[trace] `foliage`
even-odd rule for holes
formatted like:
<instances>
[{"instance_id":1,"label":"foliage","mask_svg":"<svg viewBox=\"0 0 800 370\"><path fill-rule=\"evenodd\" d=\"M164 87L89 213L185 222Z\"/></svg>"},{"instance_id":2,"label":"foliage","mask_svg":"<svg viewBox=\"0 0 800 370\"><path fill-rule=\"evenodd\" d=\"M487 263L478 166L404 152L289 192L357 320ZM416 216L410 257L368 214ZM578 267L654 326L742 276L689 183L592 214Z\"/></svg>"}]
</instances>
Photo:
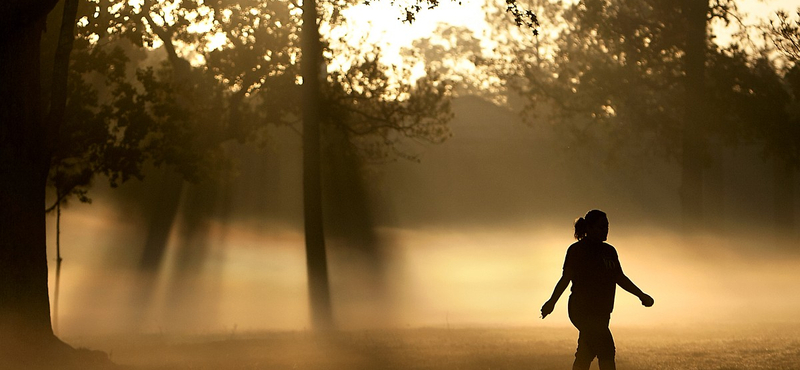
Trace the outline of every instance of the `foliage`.
<instances>
[{"instance_id":1,"label":"foliage","mask_svg":"<svg viewBox=\"0 0 800 370\"><path fill-rule=\"evenodd\" d=\"M300 118L300 9L291 1L218 0L214 1L183 0L130 2L125 0L88 0L82 2L77 19L77 35L72 57L67 109L57 151L54 156L50 183L56 187L59 201L74 194L84 201L93 177L98 174L107 175L113 187L131 178L142 178L144 163L174 166L186 179L197 181L207 178L230 165L222 147L226 141L263 141L263 128L269 125L294 125ZM440 142L449 135L445 124L449 119L449 83L432 73L417 81L409 81L410 72L380 64L377 50L372 54L356 49L332 50L330 44L325 44L326 63L330 64L334 54L349 55L350 65L329 72L324 90L329 123L346 131L357 152L372 160L386 160L396 157L413 158L413 153L401 147L405 139ZM338 8L348 5L342 1L322 6L322 23L332 27L344 21ZM365 43L362 50L371 50Z\"/></svg>"},{"instance_id":2,"label":"foliage","mask_svg":"<svg viewBox=\"0 0 800 370\"><path fill-rule=\"evenodd\" d=\"M623 156L621 150L639 145L636 150L666 150L666 155L674 155L680 141L682 50L681 29L684 23L677 4L665 1L642 1L610 2L594 0L579 3L565 9L562 16L568 24L553 41L553 55L535 59L528 57L519 79L514 80L516 89L527 97L526 112L532 121L557 122L558 129L566 131L578 147L602 148L602 152L608 153L607 161L614 161ZM662 145L654 146L647 139L658 139Z\"/></svg>"},{"instance_id":3,"label":"foliage","mask_svg":"<svg viewBox=\"0 0 800 370\"><path fill-rule=\"evenodd\" d=\"M411 71L383 65L379 62L380 54L376 52L357 61L348 68L331 72L328 76L329 84L325 91L325 108L327 112L327 123L346 133L348 140L360 156L370 161L380 162L396 158L417 159L411 151L404 149L403 143L406 139L419 140L438 144L451 136L447 124L452 117L449 99L452 87L449 82L441 79L434 71L429 70L425 77L416 80L413 84L398 82L411 80Z\"/></svg>"},{"instance_id":4,"label":"foliage","mask_svg":"<svg viewBox=\"0 0 800 370\"><path fill-rule=\"evenodd\" d=\"M771 39L776 47L780 51L792 62L797 62L800 58L800 9L798 9L795 17L793 20L786 11L778 11L776 14L777 18L776 22L771 22L769 27Z\"/></svg>"},{"instance_id":5,"label":"foliage","mask_svg":"<svg viewBox=\"0 0 800 370\"><path fill-rule=\"evenodd\" d=\"M562 12L554 15L567 21L567 25L558 35L545 41L552 53L543 57L520 54L518 59L524 61L524 67L508 78L514 89L525 97L525 112L528 120L542 124L551 123L572 141L571 147L605 154L606 163L615 163L626 158L639 158L643 155L677 159L681 152L685 83L685 20L681 14L681 8L674 2L657 0L612 2L601 0L588 0L565 8ZM743 50L739 40L724 48L713 43L713 35L708 35L707 44L705 85L708 93L703 102L709 118L700 128L700 134L730 145L759 138L765 143L766 153L776 153L786 147L766 138L781 131L763 119L770 116L769 122L785 121L782 117L787 96L772 65ZM708 18L726 20L738 18L735 3L728 1L712 2Z\"/></svg>"},{"instance_id":6,"label":"foliage","mask_svg":"<svg viewBox=\"0 0 800 370\"><path fill-rule=\"evenodd\" d=\"M538 34L538 30L539 22L536 13L530 9L523 8L517 0L505 0L505 11L510 14L517 27L524 27L530 29L533 35ZM402 13L401 19L406 22L413 23L416 19L416 15L425 9L433 9L440 5L441 0L412 0L408 1L390 0L390 4L399 6ZM365 0L364 3L368 5L375 0ZM461 6L462 0L451 0L456 2Z\"/></svg>"},{"instance_id":7,"label":"foliage","mask_svg":"<svg viewBox=\"0 0 800 370\"><path fill-rule=\"evenodd\" d=\"M411 47L402 51L403 57L411 64L421 61L427 69L438 75L445 76L453 83L453 93L457 96L472 95L481 96L498 104L502 102L503 98L500 91L498 73L492 68L498 64L492 62L491 58L483 48L479 39L467 27L440 24L435 31L434 36L413 41Z\"/></svg>"}]
</instances>

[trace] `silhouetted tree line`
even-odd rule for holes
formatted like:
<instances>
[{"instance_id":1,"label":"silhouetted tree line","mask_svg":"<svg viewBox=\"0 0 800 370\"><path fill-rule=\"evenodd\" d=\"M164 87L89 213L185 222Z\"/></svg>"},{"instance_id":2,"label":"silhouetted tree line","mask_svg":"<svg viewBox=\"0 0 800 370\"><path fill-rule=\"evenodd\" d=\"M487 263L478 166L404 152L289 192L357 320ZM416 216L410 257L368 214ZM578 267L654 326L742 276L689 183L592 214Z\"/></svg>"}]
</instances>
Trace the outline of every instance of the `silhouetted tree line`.
<instances>
[{"instance_id":1,"label":"silhouetted tree line","mask_svg":"<svg viewBox=\"0 0 800 370\"><path fill-rule=\"evenodd\" d=\"M744 25L736 1L585 0L576 3L542 0L528 3L538 17L542 32L530 36L503 22L502 12L487 12L487 20L492 26L487 37L494 41L493 50L485 51L466 29L451 28L439 30L446 44L432 42L433 38L414 43L433 60L467 58L477 67L470 77L447 69L442 62L433 64L464 85L454 93L477 95L521 112L525 121L535 126L551 128L576 152L583 151L608 166L635 162L644 167L650 160L673 162L681 168L678 194L685 232L703 230L719 213L713 208L722 196L720 158L726 150L743 146L758 146L767 165L774 168L774 222L785 232L794 224L794 189L800 150L795 140L800 129L796 116L797 92L794 81L799 53L798 20L781 11L773 24ZM733 29L731 45L717 44L714 25L726 25ZM497 9L502 9L502 1L496 1Z\"/></svg>"},{"instance_id":2,"label":"silhouetted tree line","mask_svg":"<svg viewBox=\"0 0 800 370\"><path fill-rule=\"evenodd\" d=\"M533 47L521 50L506 75L513 89L522 96L525 115L530 122L537 124L551 123L573 141L573 148L589 149L610 163L628 160L645 162L647 158L664 158L677 162L681 168L680 200L686 231L697 229L705 224L709 210L703 197L705 187L714 175L708 172L719 148L755 144L760 146L765 160L774 162L776 176L775 207L777 222L787 227L793 224L793 180L798 168L800 122L797 118L798 87L795 80L799 68L793 60L796 53L797 28L784 16L778 26L748 27L740 23L741 16L734 1L620 1L587 0L571 5L547 5L537 12L544 23L551 24L564 20L565 26L554 37L544 38ZM721 46L714 42L711 22L728 24L738 29L731 45ZM752 38L772 39L783 54L776 55L772 42L757 44Z\"/></svg>"}]
</instances>

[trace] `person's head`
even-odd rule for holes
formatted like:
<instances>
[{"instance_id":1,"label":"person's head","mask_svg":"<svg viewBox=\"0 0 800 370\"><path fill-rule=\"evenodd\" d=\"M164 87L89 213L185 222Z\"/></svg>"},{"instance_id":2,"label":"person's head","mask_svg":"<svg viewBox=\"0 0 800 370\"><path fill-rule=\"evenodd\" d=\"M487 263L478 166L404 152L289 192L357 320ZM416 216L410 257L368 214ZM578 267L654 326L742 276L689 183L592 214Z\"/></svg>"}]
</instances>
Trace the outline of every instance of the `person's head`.
<instances>
[{"instance_id":1,"label":"person's head","mask_svg":"<svg viewBox=\"0 0 800 370\"><path fill-rule=\"evenodd\" d=\"M577 240L581 240L587 237L594 240L603 241L607 240L608 231L609 224L607 216L603 211L597 210L591 210L583 217L577 219L574 224L574 236Z\"/></svg>"}]
</instances>

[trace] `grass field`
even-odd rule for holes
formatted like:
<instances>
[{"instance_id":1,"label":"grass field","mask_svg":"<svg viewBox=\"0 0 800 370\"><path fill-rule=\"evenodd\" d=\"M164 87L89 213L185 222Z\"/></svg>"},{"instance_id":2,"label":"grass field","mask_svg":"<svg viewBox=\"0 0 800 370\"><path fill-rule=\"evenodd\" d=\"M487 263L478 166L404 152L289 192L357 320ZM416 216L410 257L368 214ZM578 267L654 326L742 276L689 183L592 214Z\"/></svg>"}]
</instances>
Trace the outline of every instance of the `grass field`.
<instances>
[{"instance_id":1,"label":"grass field","mask_svg":"<svg viewBox=\"0 0 800 370\"><path fill-rule=\"evenodd\" d=\"M73 345L106 351L115 363L133 369L306 369L310 370L401 369L407 370L438 369L468 370L507 369L570 369L578 332L570 328L487 328L431 329L404 329L336 332L321 336L305 332L270 332L182 337L158 335L118 338L84 338L71 341ZM687 328L675 329L612 328L617 344L617 362L619 370L660 369L800 369L800 324L726 328Z\"/></svg>"}]
</instances>

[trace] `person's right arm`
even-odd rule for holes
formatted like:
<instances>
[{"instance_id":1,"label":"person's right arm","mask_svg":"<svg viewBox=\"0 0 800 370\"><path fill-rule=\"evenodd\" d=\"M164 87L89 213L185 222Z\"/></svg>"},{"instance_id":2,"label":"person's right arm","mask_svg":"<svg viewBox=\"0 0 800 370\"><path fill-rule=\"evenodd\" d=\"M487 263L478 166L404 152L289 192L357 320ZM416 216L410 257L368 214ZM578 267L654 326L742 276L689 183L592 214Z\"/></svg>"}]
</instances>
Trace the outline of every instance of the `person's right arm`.
<instances>
[{"instance_id":1,"label":"person's right arm","mask_svg":"<svg viewBox=\"0 0 800 370\"><path fill-rule=\"evenodd\" d=\"M566 269L557 283L551 296L549 300L542 306L541 311L541 318L543 319L551 313L554 309L556 303L567 287L571 280L571 278L566 271Z\"/></svg>"}]
</instances>

